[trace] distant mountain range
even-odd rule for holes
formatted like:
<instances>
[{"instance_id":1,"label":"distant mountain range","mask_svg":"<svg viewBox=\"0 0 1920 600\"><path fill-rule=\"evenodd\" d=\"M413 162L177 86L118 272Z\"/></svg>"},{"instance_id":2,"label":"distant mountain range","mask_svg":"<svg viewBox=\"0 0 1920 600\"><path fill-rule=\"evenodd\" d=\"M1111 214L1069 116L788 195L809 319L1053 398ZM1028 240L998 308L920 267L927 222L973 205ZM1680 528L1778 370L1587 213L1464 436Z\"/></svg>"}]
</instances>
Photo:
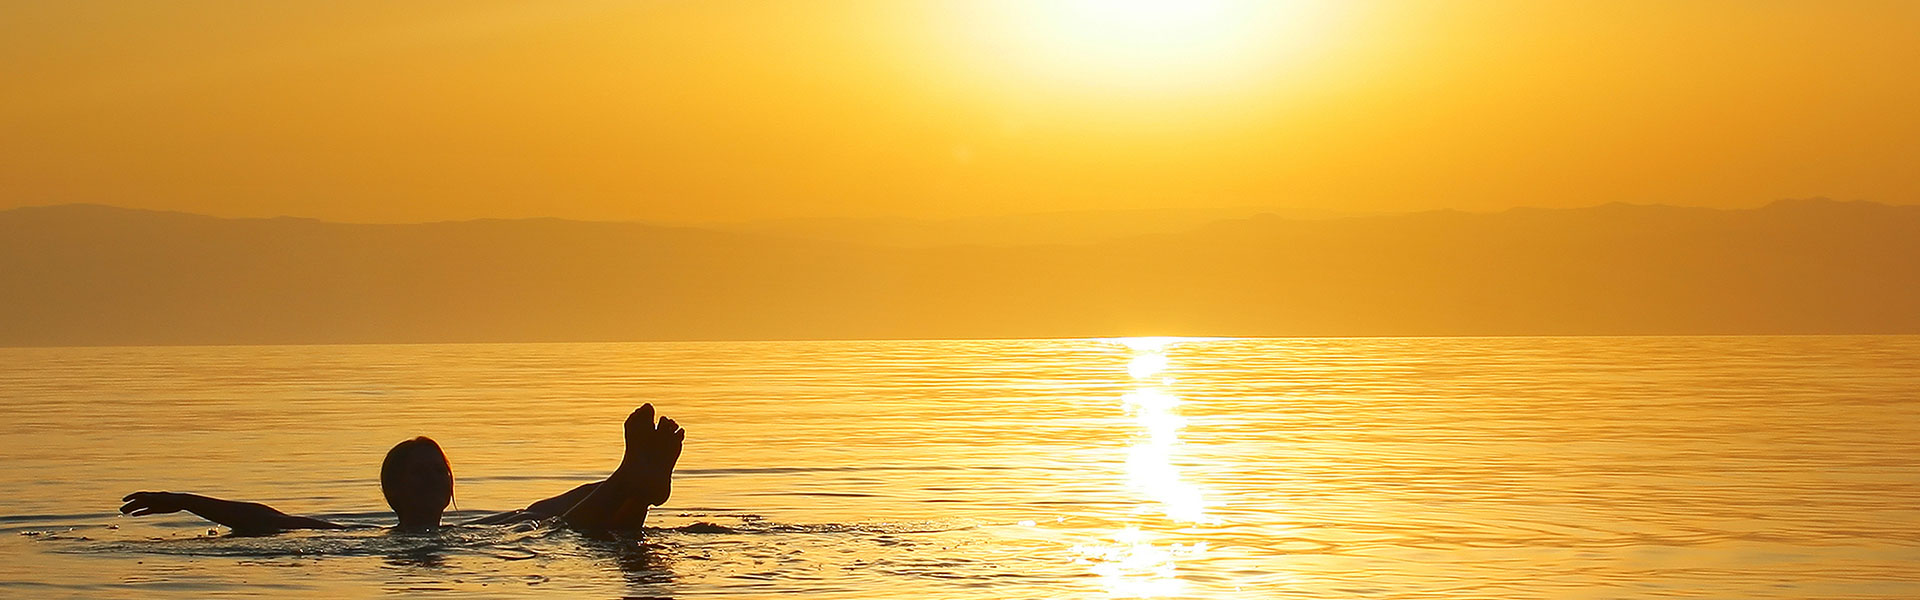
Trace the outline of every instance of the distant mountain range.
<instances>
[{"instance_id":1,"label":"distant mountain range","mask_svg":"<svg viewBox=\"0 0 1920 600\"><path fill-rule=\"evenodd\" d=\"M1362 213L1250 206L1246 207L1085 210L942 219L877 218L828 218L763 220L693 225L702 228L805 239L903 247L930 247L956 245L1014 246L1018 245L1091 243L1126 236L1183 232L1217 221L1247 218L1263 214L1305 219L1320 219L1357 216Z\"/></svg>"},{"instance_id":2,"label":"distant mountain range","mask_svg":"<svg viewBox=\"0 0 1920 600\"><path fill-rule=\"evenodd\" d=\"M83 204L0 210L0 345L78 345L1037 337L1151 335L1299 336L1920 333L1920 207L1800 199L1744 211L1616 204L1582 209L1518 209L1488 214L1441 212L1310 220L1258 215L1116 238L1047 240L1025 232L996 244L930 245L842 235L796 236L752 228L725 230L543 219L391 225L339 224L300 219L226 219Z\"/></svg>"}]
</instances>

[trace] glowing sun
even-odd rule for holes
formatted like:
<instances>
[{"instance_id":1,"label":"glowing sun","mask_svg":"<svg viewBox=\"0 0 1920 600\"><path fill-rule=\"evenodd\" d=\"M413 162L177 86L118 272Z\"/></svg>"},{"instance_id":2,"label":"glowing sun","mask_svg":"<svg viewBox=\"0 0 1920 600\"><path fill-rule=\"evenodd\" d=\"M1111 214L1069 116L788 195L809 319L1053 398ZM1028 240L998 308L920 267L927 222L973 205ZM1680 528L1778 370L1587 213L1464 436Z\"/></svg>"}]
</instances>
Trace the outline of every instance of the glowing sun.
<instances>
[{"instance_id":1,"label":"glowing sun","mask_svg":"<svg viewBox=\"0 0 1920 600\"><path fill-rule=\"evenodd\" d=\"M996 55L1038 79L1108 88L1178 90L1209 82L1218 83L1254 75L1286 50L1298 47L1312 32L1312 3L1301 0L1033 0L1000 4L996 19L1007 26L999 27Z\"/></svg>"}]
</instances>

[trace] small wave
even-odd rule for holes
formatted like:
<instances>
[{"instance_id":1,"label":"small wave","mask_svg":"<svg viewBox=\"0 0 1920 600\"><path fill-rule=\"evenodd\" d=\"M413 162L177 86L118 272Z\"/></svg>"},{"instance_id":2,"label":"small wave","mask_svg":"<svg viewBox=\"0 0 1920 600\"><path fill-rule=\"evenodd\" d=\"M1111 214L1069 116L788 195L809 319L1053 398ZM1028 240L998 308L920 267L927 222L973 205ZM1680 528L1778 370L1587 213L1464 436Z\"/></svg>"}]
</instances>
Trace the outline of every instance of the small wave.
<instances>
[{"instance_id":1,"label":"small wave","mask_svg":"<svg viewBox=\"0 0 1920 600\"><path fill-rule=\"evenodd\" d=\"M396 531L376 526L339 530L306 530L267 535L237 535L204 524L165 535L138 537L109 524L52 530L22 531L22 535L50 545L48 551L65 554L197 556L255 560L362 556L411 557L478 556L510 561L536 559L551 553L575 554L584 546L601 547L608 543L650 546L670 542L677 536L744 535L841 535L872 536L876 542L885 544L890 536L946 532L977 528L976 524L949 522L843 523L770 523L754 515L732 515L739 523L725 524L704 520L671 526L646 528L637 534L583 534L547 522L504 525L449 526L425 533Z\"/></svg>"},{"instance_id":2,"label":"small wave","mask_svg":"<svg viewBox=\"0 0 1920 600\"><path fill-rule=\"evenodd\" d=\"M100 513L49 514L37 515L0 515L0 523L43 522L54 522L109 519L117 516L118 512L104 512Z\"/></svg>"},{"instance_id":3,"label":"small wave","mask_svg":"<svg viewBox=\"0 0 1920 600\"><path fill-rule=\"evenodd\" d=\"M737 533L741 532L737 529L709 522L699 522L671 529L669 530L687 533L714 534L724 534Z\"/></svg>"},{"instance_id":4,"label":"small wave","mask_svg":"<svg viewBox=\"0 0 1920 600\"><path fill-rule=\"evenodd\" d=\"M727 525L706 521L700 521L676 527L652 529L648 531L703 534L777 535L782 534L863 534L886 535L936 533L972 529L979 527L971 523L913 522L889 523L832 523L810 524L772 523L744 518L740 524Z\"/></svg>"},{"instance_id":5,"label":"small wave","mask_svg":"<svg viewBox=\"0 0 1920 600\"><path fill-rule=\"evenodd\" d=\"M877 497L882 497L881 495L855 492L819 492L797 491L768 491L766 492L751 492L743 495L762 496L792 496L825 497L866 498Z\"/></svg>"},{"instance_id":6,"label":"small wave","mask_svg":"<svg viewBox=\"0 0 1920 600\"><path fill-rule=\"evenodd\" d=\"M865 465L861 466L785 467L757 467L694 469L676 469L674 475L708 476L713 475L795 474L831 472L902 472L944 471L984 471L1015 470L1019 467L985 465L967 466L937 465Z\"/></svg>"},{"instance_id":7,"label":"small wave","mask_svg":"<svg viewBox=\"0 0 1920 600\"><path fill-rule=\"evenodd\" d=\"M538 527L447 527L428 533L407 533L378 528L290 532L263 536L220 534L209 528L207 535L179 535L133 539L97 539L80 531L37 536L42 541L60 543L52 552L68 554L117 554L216 557L243 559L268 559L372 556L399 557L450 555L477 555L509 560L523 560L540 554L525 547L526 542L540 539L546 532Z\"/></svg>"}]
</instances>

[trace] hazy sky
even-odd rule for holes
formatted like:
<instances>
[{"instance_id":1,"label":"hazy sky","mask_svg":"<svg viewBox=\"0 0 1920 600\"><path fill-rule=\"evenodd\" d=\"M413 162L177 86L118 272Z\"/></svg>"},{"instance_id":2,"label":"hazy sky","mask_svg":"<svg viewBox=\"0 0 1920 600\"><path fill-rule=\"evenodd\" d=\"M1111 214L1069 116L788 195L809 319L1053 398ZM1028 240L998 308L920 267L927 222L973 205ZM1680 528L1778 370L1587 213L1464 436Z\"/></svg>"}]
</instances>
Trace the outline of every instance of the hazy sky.
<instances>
[{"instance_id":1,"label":"hazy sky","mask_svg":"<svg viewBox=\"0 0 1920 600\"><path fill-rule=\"evenodd\" d=\"M86 201L237 216L298 215L359 222L546 215L590 219L713 220L809 216L948 216L1097 208L1261 205L1347 211L1585 205L1617 201L1737 207L1811 196L1920 203L1920 2L1711 1L1477 2L986 1L576 1L0 1L0 207Z\"/></svg>"}]
</instances>

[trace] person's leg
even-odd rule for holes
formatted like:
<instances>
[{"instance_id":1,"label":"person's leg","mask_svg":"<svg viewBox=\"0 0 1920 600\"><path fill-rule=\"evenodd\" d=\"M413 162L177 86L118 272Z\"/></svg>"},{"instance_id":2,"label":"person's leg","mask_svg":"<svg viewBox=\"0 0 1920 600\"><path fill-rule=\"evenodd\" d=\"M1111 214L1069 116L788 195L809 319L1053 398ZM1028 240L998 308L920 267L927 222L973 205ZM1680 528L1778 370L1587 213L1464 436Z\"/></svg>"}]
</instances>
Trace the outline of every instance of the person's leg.
<instances>
[{"instance_id":1,"label":"person's leg","mask_svg":"<svg viewBox=\"0 0 1920 600\"><path fill-rule=\"evenodd\" d=\"M460 523L462 525L496 525L541 520L556 517L566 512L604 482L593 482L578 486L562 494L532 503L527 508L488 515Z\"/></svg>"},{"instance_id":2,"label":"person's leg","mask_svg":"<svg viewBox=\"0 0 1920 600\"><path fill-rule=\"evenodd\" d=\"M685 431L670 418L662 417L655 429L662 434L654 438L656 445L652 454L652 459L643 476L645 480L635 493L628 496L620 508L615 511L612 518L614 529L637 530L642 527L650 507L664 504L671 495L671 474L682 451Z\"/></svg>"},{"instance_id":3,"label":"person's leg","mask_svg":"<svg viewBox=\"0 0 1920 600\"><path fill-rule=\"evenodd\" d=\"M622 462L606 480L587 492L583 498L562 514L562 520L571 527L582 529L639 529L644 520L648 505L664 502L670 492L670 476L683 444L685 433L673 420L666 418L654 422L654 410L650 403L632 412L625 424L627 446Z\"/></svg>"},{"instance_id":4,"label":"person's leg","mask_svg":"<svg viewBox=\"0 0 1920 600\"><path fill-rule=\"evenodd\" d=\"M562 515L576 505L599 486L603 485L604 481L583 484L560 495L535 502L526 507L523 511L549 517Z\"/></svg>"}]
</instances>

